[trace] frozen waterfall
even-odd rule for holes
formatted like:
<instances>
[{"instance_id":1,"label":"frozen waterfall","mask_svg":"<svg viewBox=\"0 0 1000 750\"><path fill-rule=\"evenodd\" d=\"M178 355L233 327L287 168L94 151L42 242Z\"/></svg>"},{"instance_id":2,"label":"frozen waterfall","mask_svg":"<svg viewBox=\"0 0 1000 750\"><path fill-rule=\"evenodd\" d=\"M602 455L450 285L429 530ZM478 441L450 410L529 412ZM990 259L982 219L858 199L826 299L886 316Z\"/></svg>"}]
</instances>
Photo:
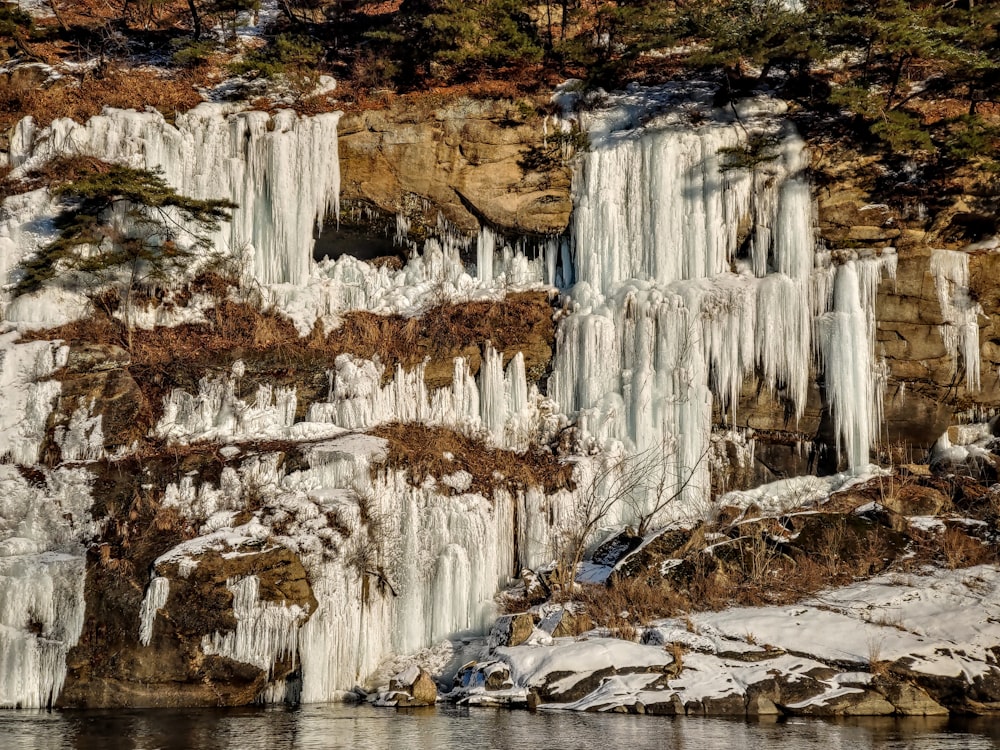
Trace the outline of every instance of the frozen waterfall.
<instances>
[{"instance_id":1,"label":"frozen waterfall","mask_svg":"<svg viewBox=\"0 0 1000 750\"><path fill-rule=\"evenodd\" d=\"M240 111L236 105L204 104L178 116L172 125L157 112L108 109L83 125L63 118L40 130L29 117L18 123L11 141L10 160L12 166L25 168L58 155L90 155L136 167L161 170L167 182L183 194L197 198L227 198L238 204L231 221L210 238L215 249L236 252L249 245L253 250L255 276L260 283L303 283L310 272L314 232L327 216L339 212L340 177L337 141L338 112L303 118L286 109L272 115L257 111Z\"/></svg>"},{"instance_id":2,"label":"frozen waterfall","mask_svg":"<svg viewBox=\"0 0 1000 750\"><path fill-rule=\"evenodd\" d=\"M753 376L787 403L796 420L802 415L809 387L811 363L822 358L839 445L851 467L864 466L881 417L881 390L873 345L874 295L882 269L894 274L895 255L852 262L836 271L826 253L818 252L811 193L805 172L810 157L773 99L746 100L729 111L691 105L666 107L650 94L650 116L639 116L640 95L633 91L587 117L592 149L581 157L572 230L576 285L567 293L569 314L560 325L549 392L564 413L576 416L582 441L607 448L620 443L633 452L664 449L678 482L691 477L684 502L670 512L687 516L707 500L710 483L708 461L714 404L723 415L735 413L744 383ZM760 163L737 168L727 162L753 142L765 144Z\"/></svg>"}]
</instances>

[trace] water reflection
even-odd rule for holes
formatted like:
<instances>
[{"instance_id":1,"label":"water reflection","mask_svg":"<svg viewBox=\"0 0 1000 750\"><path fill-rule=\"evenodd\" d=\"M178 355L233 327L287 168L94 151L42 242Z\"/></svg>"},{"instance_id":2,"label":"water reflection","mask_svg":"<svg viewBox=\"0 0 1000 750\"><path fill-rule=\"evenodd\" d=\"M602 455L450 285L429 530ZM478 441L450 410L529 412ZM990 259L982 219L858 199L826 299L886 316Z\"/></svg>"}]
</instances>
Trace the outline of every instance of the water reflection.
<instances>
[{"instance_id":1,"label":"water reflection","mask_svg":"<svg viewBox=\"0 0 1000 750\"><path fill-rule=\"evenodd\" d=\"M404 712L338 705L334 706L309 706L293 710L274 708L219 710L162 710L106 712L0 712L0 747L8 750L240 750L255 748L301 750L340 748L404 748L416 750L467 747L502 750L510 748L560 748L568 750L608 750L612 748L690 750L727 747L755 750L778 748L837 750L934 750L952 748L966 750L1000 747L1000 719L857 719L838 722L802 719L746 721L733 719L649 717L545 712L534 714L449 707Z\"/></svg>"}]
</instances>

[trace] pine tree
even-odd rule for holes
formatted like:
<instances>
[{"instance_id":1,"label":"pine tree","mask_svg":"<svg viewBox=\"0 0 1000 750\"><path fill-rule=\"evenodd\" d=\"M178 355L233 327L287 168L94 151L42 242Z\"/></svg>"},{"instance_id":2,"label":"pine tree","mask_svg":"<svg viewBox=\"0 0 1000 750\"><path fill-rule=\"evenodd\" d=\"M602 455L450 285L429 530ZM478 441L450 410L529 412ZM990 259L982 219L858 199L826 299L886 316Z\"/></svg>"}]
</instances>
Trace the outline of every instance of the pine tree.
<instances>
[{"instance_id":1,"label":"pine tree","mask_svg":"<svg viewBox=\"0 0 1000 750\"><path fill-rule=\"evenodd\" d=\"M180 276L201 249L209 247L204 233L216 230L220 222L228 219L236 205L227 200L200 200L181 195L168 185L159 173L91 159L69 159L63 164L46 165L47 174L64 174L72 179L52 188L63 208L54 221L59 236L23 264L14 291L18 295L35 291L47 283L82 283L97 294L107 288L114 290L131 329L131 302L137 287L150 285L165 286ZM185 234L187 242L177 242Z\"/></svg>"},{"instance_id":2,"label":"pine tree","mask_svg":"<svg viewBox=\"0 0 1000 750\"><path fill-rule=\"evenodd\" d=\"M539 61L544 53L535 28L525 13L525 3L521 0L430 0L429 2L416 4L410 9L421 17L419 28L421 51L427 62L432 61L452 66L461 73L473 73L482 68L497 68Z\"/></svg>"}]
</instances>

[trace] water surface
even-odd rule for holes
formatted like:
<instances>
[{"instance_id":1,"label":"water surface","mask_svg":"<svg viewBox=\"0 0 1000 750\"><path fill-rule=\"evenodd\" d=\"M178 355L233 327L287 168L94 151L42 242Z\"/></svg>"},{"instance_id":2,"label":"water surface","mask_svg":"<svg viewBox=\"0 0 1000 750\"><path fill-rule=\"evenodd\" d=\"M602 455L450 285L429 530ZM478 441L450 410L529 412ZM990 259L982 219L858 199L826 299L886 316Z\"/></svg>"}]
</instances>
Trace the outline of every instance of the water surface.
<instances>
[{"instance_id":1,"label":"water surface","mask_svg":"<svg viewBox=\"0 0 1000 750\"><path fill-rule=\"evenodd\" d=\"M345 748L435 750L464 748L506 750L534 749L599 750L653 748L703 750L726 747L742 750L771 750L777 748L836 750L940 750L975 750L1000 747L1000 719L859 719L836 721L801 719L746 721L739 719L634 716L470 709L451 706L402 712L365 706L321 705L293 709L265 708L223 710L165 710L78 712L0 712L0 746L6 750L190 750L275 750Z\"/></svg>"}]
</instances>

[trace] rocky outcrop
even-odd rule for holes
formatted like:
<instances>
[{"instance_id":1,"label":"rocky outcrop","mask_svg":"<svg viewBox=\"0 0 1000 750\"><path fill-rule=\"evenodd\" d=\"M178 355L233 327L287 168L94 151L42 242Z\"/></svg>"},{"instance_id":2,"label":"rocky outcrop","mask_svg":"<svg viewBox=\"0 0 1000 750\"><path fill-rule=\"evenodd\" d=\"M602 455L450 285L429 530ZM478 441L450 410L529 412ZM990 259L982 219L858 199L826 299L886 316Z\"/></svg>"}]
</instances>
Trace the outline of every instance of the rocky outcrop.
<instances>
[{"instance_id":1,"label":"rocky outcrop","mask_svg":"<svg viewBox=\"0 0 1000 750\"><path fill-rule=\"evenodd\" d=\"M996 221L985 215L977 225L968 217L977 215L970 207L982 202L974 175L956 175L945 196L904 196L886 187L887 168L876 158L843 145L813 144L813 170L819 237L836 264L852 257L872 257L890 246L897 254L895 278L883 278L878 286L875 314L875 357L885 364L884 418L878 437L882 450L898 461L920 460L950 425L962 421L962 415L1000 408L1000 251L975 241L996 230ZM751 378L743 385L734 416L716 413L716 424L752 429L756 444L753 471L728 488L753 485L779 478L838 469L833 427L820 373L811 367L810 386L802 416L795 420L792 405ZM946 343L939 277L934 270L934 253L943 250L959 251L968 257L968 289L959 291L980 308L978 324L980 387L970 387L966 372L973 366ZM951 288L944 290L946 297L956 292Z\"/></svg>"},{"instance_id":2,"label":"rocky outcrop","mask_svg":"<svg viewBox=\"0 0 1000 750\"><path fill-rule=\"evenodd\" d=\"M897 276L880 284L876 308L876 356L883 356L888 367L883 438L890 444L904 444L916 450L929 448L959 412L977 408L992 408L1000 405L1000 382L996 376L1000 355L995 339L1000 331L1000 252L969 249L982 233L962 224L962 217L969 215L969 206L979 201L976 175L955 172L946 191L914 197L905 190L886 189L886 168L875 158L841 146L817 151L813 166L820 178L816 193L820 235L830 249L870 252L892 245L898 252ZM968 256L969 297L982 307L978 320L982 379L980 389L969 389L964 375L970 364L957 361L944 342L941 327L945 322L931 258L935 250L959 250Z\"/></svg>"},{"instance_id":3,"label":"rocky outcrop","mask_svg":"<svg viewBox=\"0 0 1000 750\"><path fill-rule=\"evenodd\" d=\"M368 204L388 214L403 214L425 226L434 227L439 213L463 232L474 232L483 222L513 234L552 235L565 231L572 206L570 169L562 163L557 145L546 139L542 118L528 102L492 101L463 98L446 102L426 95L419 100L403 97L387 107L345 114L339 124L339 151L342 177L341 200Z\"/></svg>"},{"instance_id":4,"label":"rocky outcrop","mask_svg":"<svg viewBox=\"0 0 1000 750\"><path fill-rule=\"evenodd\" d=\"M489 635L489 642L492 648L519 645L527 641L531 636L534 630L534 619L528 612L519 614L503 615L496 620Z\"/></svg>"},{"instance_id":5,"label":"rocky outcrop","mask_svg":"<svg viewBox=\"0 0 1000 750\"><path fill-rule=\"evenodd\" d=\"M258 578L260 602L299 608L301 625L318 606L302 566L295 554L281 547L259 550L237 549L228 554L211 551L191 559L192 570L179 570L177 561L156 566L153 574L168 582L169 592L162 606L154 612L148 646L138 638L143 595L131 580L128 594L135 608L130 612L110 600L117 587L109 585L108 576L127 577L130 568L120 561L112 566L107 556L95 555L87 579L88 620L83 639L67 658L69 673L59 704L68 707L157 707L245 705L254 702L271 682L288 678L295 670L294 652L276 661L271 668L224 653L215 653L209 645L214 634L233 633L239 626L234 608L232 583L253 575Z\"/></svg>"}]
</instances>

